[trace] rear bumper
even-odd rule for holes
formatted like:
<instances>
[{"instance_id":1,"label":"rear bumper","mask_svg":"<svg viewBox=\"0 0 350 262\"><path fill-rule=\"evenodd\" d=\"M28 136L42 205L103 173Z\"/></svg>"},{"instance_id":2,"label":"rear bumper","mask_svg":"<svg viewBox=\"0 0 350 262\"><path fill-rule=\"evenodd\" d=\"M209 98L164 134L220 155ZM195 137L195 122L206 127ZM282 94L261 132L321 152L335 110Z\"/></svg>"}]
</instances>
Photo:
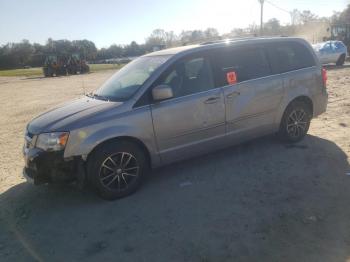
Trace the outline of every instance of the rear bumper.
<instances>
[{"instance_id":1,"label":"rear bumper","mask_svg":"<svg viewBox=\"0 0 350 262\"><path fill-rule=\"evenodd\" d=\"M24 148L23 153L25 164L23 171L23 175L27 181L37 185L45 183L57 183L68 182L73 181L76 177L78 159L72 159L68 160L63 158L63 152L46 152L37 148Z\"/></svg>"},{"instance_id":2,"label":"rear bumper","mask_svg":"<svg viewBox=\"0 0 350 262\"><path fill-rule=\"evenodd\" d=\"M325 91L323 91L323 92L314 97L313 102L313 117L316 117L320 115L325 112L326 112L328 101L328 93Z\"/></svg>"}]
</instances>

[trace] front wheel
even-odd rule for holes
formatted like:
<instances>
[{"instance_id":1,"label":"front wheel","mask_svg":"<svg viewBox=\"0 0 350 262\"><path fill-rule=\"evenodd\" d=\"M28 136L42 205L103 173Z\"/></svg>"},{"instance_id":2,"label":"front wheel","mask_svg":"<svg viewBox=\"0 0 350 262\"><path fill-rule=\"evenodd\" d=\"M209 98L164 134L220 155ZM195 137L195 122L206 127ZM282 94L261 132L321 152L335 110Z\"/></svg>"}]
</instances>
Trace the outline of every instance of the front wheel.
<instances>
[{"instance_id":1,"label":"front wheel","mask_svg":"<svg viewBox=\"0 0 350 262\"><path fill-rule=\"evenodd\" d=\"M308 131L310 124L312 116L310 108L306 103L300 101L296 101L289 105L284 113L280 126L279 135L282 139L288 142L292 142L293 143L298 142L304 138Z\"/></svg>"},{"instance_id":2,"label":"front wheel","mask_svg":"<svg viewBox=\"0 0 350 262\"><path fill-rule=\"evenodd\" d=\"M112 200L124 197L133 193L138 189L141 184L142 180L147 169L147 162L143 152L137 145L126 141L116 141L103 145L96 150L88 160L88 177L89 181L101 197L108 200Z\"/></svg>"}]
</instances>

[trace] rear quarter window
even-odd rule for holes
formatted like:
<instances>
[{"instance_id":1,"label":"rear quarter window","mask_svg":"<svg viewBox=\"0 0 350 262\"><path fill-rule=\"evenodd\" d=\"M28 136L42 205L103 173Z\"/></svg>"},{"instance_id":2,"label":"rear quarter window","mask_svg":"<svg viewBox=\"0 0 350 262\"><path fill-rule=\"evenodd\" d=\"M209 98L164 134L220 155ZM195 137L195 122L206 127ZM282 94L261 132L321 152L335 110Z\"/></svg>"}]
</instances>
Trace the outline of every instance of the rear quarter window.
<instances>
[{"instance_id":1,"label":"rear quarter window","mask_svg":"<svg viewBox=\"0 0 350 262\"><path fill-rule=\"evenodd\" d=\"M272 66L274 73L283 73L304 68L311 67L315 65L315 60L312 54L307 47L300 43L296 42L283 42L279 43L275 43L268 45L269 53L272 62Z\"/></svg>"},{"instance_id":2,"label":"rear quarter window","mask_svg":"<svg viewBox=\"0 0 350 262\"><path fill-rule=\"evenodd\" d=\"M337 50L344 48L344 46L342 42L334 42L333 45L334 45L334 49Z\"/></svg>"}]
</instances>

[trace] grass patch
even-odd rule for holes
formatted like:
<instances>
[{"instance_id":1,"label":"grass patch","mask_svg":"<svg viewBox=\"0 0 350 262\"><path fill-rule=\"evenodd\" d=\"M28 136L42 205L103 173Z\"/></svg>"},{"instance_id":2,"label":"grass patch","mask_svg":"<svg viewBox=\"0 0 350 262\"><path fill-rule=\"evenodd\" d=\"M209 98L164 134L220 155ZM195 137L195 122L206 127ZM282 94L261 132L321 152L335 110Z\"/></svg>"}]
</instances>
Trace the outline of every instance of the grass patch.
<instances>
[{"instance_id":1,"label":"grass patch","mask_svg":"<svg viewBox=\"0 0 350 262\"><path fill-rule=\"evenodd\" d=\"M12 77L17 76L28 76L26 77L33 76L38 76L43 75L42 68L36 67L38 68L20 69L2 70L0 70L0 76Z\"/></svg>"},{"instance_id":2,"label":"grass patch","mask_svg":"<svg viewBox=\"0 0 350 262\"><path fill-rule=\"evenodd\" d=\"M91 73L92 72L95 72L109 70L117 70L123 67L124 65L125 64L116 65L118 64L112 65L114 64L89 64L90 68Z\"/></svg>"},{"instance_id":3,"label":"grass patch","mask_svg":"<svg viewBox=\"0 0 350 262\"><path fill-rule=\"evenodd\" d=\"M36 68L22 69L1 70L0 71L0 76L7 77L16 77L23 76L28 77L39 76L43 76L43 72L41 67L34 67ZM90 68L90 72L96 72L108 70L117 70L123 67L125 65L123 64L119 65L115 64L116 65L110 64L89 64Z\"/></svg>"}]
</instances>

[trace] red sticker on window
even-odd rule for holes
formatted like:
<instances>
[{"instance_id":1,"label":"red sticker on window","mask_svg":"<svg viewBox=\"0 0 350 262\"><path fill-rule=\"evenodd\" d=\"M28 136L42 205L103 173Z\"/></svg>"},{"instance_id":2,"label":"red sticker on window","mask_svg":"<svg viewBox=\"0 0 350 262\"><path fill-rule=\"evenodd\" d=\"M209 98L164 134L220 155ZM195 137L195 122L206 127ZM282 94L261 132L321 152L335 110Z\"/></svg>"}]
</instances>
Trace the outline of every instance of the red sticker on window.
<instances>
[{"instance_id":1,"label":"red sticker on window","mask_svg":"<svg viewBox=\"0 0 350 262\"><path fill-rule=\"evenodd\" d=\"M226 75L228 84L232 85L237 83L237 76L235 71L230 71L229 73L228 71Z\"/></svg>"}]
</instances>

